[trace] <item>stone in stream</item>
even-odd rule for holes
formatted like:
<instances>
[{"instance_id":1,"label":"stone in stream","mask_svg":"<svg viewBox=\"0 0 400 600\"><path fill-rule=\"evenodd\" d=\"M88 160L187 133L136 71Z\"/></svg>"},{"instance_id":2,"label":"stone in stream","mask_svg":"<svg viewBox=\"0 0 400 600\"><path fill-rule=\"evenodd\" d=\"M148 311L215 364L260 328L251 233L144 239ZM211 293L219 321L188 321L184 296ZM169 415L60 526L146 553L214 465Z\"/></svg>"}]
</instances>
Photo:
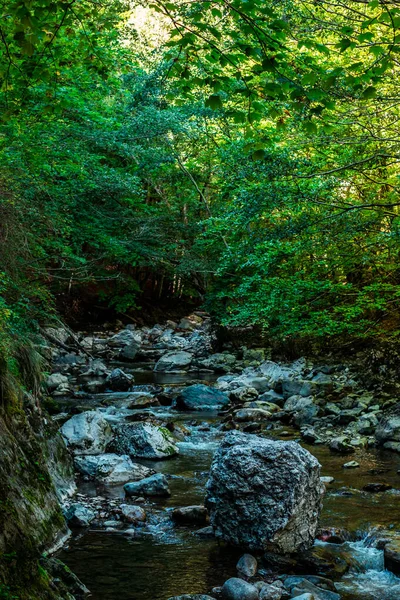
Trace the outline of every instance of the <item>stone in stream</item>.
<instances>
[{"instance_id":1,"label":"stone in stream","mask_svg":"<svg viewBox=\"0 0 400 600\"><path fill-rule=\"evenodd\" d=\"M154 471L142 465L133 462L128 455L118 455L110 453L96 456L76 456L74 462L77 469L80 473L88 477L109 485L114 485L128 482L129 481L137 481L154 474Z\"/></svg>"},{"instance_id":2,"label":"stone in stream","mask_svg":"<svg viewBox=\"0 0 400 600\"><path fill-rule=\"evenodd\" d=\"M107 446L114 436L110 424L102 415L95 411L88 411L73 416L72 418L65 422L61 428L61 433L69 449L76 455L92 455L101 454L105 452Z\"/></svg>"},{"instance_id":3,"label":"stone in stream","mask_svg":"<svg viewBox=\"0 0 400 600\"><path fill-rule=\"evenodd\" d=\"M257 571L258 565L257 561L255 557L249 554L244 554L239 560L236 566L239 576L243 576L247 578L253 577Z\"/></svg>"},{"instance_id":4,"label":"stone in stream","mask_svg":"<svg viewBox=\"0 0 400 600\"><path fill-rule=\"evenodd\" d=\"M138 506L127 504L121 504L120 507L122 516L124 520L130 523L134 523L134 524L145 521L147 517L144 509Z\"/></svg>"},{"instance_id":5,"label":"stone in stream","mask_svg":"<svg viewBox=\"0 0 400 600\"><path fill-rule=\"evenodd\" d=\"M163 474L159 473L153 475L138 482L130 482L124 485L124 490L127 496L158 496L165 497L170 496L170 492L167 479Z\"/></svg>"},{"instance_id":6,"label":"stone in stream","mask_svg":"<svg viewBox=\"0 0 400 600\"><path fill-rule=\"evenodd\" d=\"M350 454L355 452L354 447L350 443L350 439L345 436L339 436L332 439L329 445L329 448L331 452L339 454Z\"/></svg>"},{"instance_id":7,"label":"stone in stream","mask_svg":"<svg viewBox=\"0 0 400 600\"><path fill-rule=\"evenodd\" d=\"M179 523L192 523L200 525L208 523L208 514L207 510L204 506L200 505L192 506L182 507L176 508L172 513L172 519Z\"/></svg>"},{"instance_id":8,"label":"stone in stream","mask_svg":"<svg viewBox=\"0 0 400 600\"><path fill-rule=\"evenodd\" d=\"M305 593L311 594L316 600L341 600L340 594L330 590L317 586L306 578L292 576L285 579L284 584L285 588L291 593L292 597L297 597Z\"/></svg>"},{"instance_id":9,"label":"stone in stream","mask_svg":"<svg viewBox=\"0 0 400 600\"><path fill-rule=\"evenodd\" d=\"M365 491L373 493L378 493L388 491L392 489L392 486L388 484L384 483L380 483L376 482L378 483L370 483L365 485L362 489Z\"/></svg>"},{"instance_id":10,"label":"stone in stream","mask_svg":"<svg viewBox=\"0 0 400 600\"><path fill-rule=\"evenodd\" d=\"M94 520L96 516L94 512L90 509L79 503L74 503L69 507L65 513L65 517L67 521L69 526L74 527L88 527L93 520Z\"/></svg>"},{"instance_id":11,"label":"stone in stream","mask_svg":"<svg viewBox=\"0 0 400 600\"><path fill-rule=\"evenodd\" d=\"M46 382L47 388L51 391L53 391L58 388L62 386L64 386L64 387L68 385L68 377L60 373L54 373L48 377Z\"/></svg>"},{"instance_id":12,"label":"stone in stream","mask_svg":"<svg viewBox=\"0 0 400 600\"><path fill-rule=\"evenodd\" d=\"M171 597L167 600L216 600L212 597L207 595L197 594L183 594L185 595Z\"/></svg>"},{"instance_id":13,"label":"stone in stream","mask_svg":"<svg viewBox=\"0 0 400 600\"><path fill-rule=\"evenodd\" d=\"M278 580L275 585L273 584L269 584L262 582L263 583L260 588L259 595L259 600L281 600L285 590L282 589L282 582Z\"/></svg>"},{"instance_id":14,"label":"stone in stream","mask_svg":"<svg viewBox=\"0 0 400 600\"><path fill-rule=\"evenodd\" d=\"M178 449L168 429L147 423L131 423L117 426L112 447L115 452L123 454L128 454L132 457L151 459L159 459L171 457L178 453Z\"/></svg>"},{"instance_id":15,"label":"stone in stream","mask_svg":"<svg viewBox=\"0 0 400 600\"><path fill-rule=\"evenodd\" d=\"M171 372L172 371L187 370L192 362L193 356L191 353L183 351L177 352L171 351L173 352L168 352L162 356L156 364L154 368L155 371Z\"/></svg>"},{"instance_id":16,"label":"stone in stream","mask_svg":"<svg viewBox=\"0 0 400 600\"><path fill-rule=\"evenodd\" d=\"M112 391L117 392L121 392L128 391L134 382L133 376L125 373L122 369L116 368L108 375L105 381L106 388Z\"/></svg>"},{"instance_id":17,"label":"stone in stream","mask_svg":"<svg viewBox=\"0 0 400 600\"><path fill-rule=\"evenodd\" d=\"M344 464L343 463L343 468L349 469L353 468L357 468L361 465L357 462L355 461L351 461Z\"/></svg>"},{"instance_id":18,"label":"stone in stream","mask_svg":"<svg viewBox=\"0 0 400 600\"><path fill-rule=\"evenodd\" d=\"M384 545L384 554L385 568L399 576L400 574L400 539L394 539Z\"/></svg>"},{"instance_id":19,"label":"stone in stream","mask_svg":"<svg viewBox=\"0 0 400 600\"><path fill-rule=\"evenodd\" d=\"M221 595L223 600L258 600L259 596L258 589L253 585L241 579L237 578L232 578L227 580L222 587Z\"/></svg>"},{"instance_id":20,"label":"stone in stream","mask_svg":"<svg viewBox=\"0 0 400 600\"><path fill-rule=\"evenodd\" d=\"M317 459L295 442L274 441L249 434L232 432L227 434L214 457L207 486L206 506L209 511L211 524L214 528L216 536L235 545L255 550L268 550L280 554L289 553L310 548L313 544L316 533L324 488L320 481L320 465Z\"/></svg>"},{"instance_id":21,"label":"stone in stream","mask_svg":"<svg viewBox=\"0 0 400 600\"><path fill-rule=\"evenodd\" d=\"M179 410L199 411L206 410L218 410L229 404L229 399L227 395L219 390L202 384L195 384L183 389L177 397L173 400L172 408Z\"/></svg>"},{"instance_id":22,"label":"stone in stream","mask_svg":"<svg viewBox=\"0 0 400 600\"><path fill-rule=\"evenodd\" d=\"M265 421L269 420L271 416L271 412L264 410L260 408L243 408L238 410L234 413L234 417L235 421L242 422L252 422Z\"/></svg>"}]
</instances>

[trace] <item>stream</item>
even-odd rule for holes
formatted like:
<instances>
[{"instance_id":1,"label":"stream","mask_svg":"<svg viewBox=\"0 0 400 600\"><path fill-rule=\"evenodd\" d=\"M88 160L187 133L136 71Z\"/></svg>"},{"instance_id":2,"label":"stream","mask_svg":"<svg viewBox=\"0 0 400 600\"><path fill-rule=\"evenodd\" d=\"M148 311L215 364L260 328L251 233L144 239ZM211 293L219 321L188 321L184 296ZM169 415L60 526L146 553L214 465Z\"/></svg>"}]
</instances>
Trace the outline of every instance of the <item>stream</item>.
<instances>
[{"instance_id":1,"label":"stream","mask_svg":"<svg viewBox=\"0 0 400 600\"><path fill-rule=\"evenodd\" d=\"M169 516L174 507L203 504L208 471L214 452L224 434L219 428L220 420L215 413L180 413L163 406L145 410L154 415L182 423L190 432L185 441L178 443L180 454L168 460L152 461L136 460L168 476L171 492L170 498L146 501L144 507L149 513L148 522L131 537L121 532L90 529L76 535L59 554L59 558L66 563L91 590L93 600L163 600L186 593L206 593L236 574L236 562L244 552L194 534L201 526L175 526ZM389 538L391 530L400 530L400 456L375 448L358 450L350 457L361 464L358 469L344 469L342 465L350 459L331 453L327 447L320 445L309 446L302 443L322 464L322 475L334 477L335 481L327 486L320 525L322 529L345 530L348 539L341 544L316 541L315 551L334 556L345 556L352 568L337 583L337 590L344 600L393 600L400 597L400 579L384 569L383 551L375 547L376 535ZM188 375L158 374L143 370L134 374L137 384L152 383L170 385L194 382ZM91 482L81 482L79 491L89 496L124 499L123 486L103 487ZM383 493L367 493L361 488L372 480L392 485L393 489ZM299 440L299 432L286 427L269 433L271 438ZM207 373L202 379L214 380Z\"/></svg>"}]
</instances>

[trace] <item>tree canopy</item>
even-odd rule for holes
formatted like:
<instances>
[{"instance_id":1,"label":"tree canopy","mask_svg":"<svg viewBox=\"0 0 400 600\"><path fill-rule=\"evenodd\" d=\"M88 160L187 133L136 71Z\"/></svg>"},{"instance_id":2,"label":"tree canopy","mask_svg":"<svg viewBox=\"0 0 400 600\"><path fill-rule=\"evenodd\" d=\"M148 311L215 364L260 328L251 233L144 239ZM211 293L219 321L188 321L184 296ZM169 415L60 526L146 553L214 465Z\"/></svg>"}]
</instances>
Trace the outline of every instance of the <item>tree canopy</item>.
<instances>
[{"instance_id":1,"label":"tree canopy","mask_svg":"<svg viewBox=\"0 0 400 600\"><path fill-rule=\"evenodd\" d=\"M154 304L168 297L204 305L219 323L227 325L257 325L273 337L331 340L398 337L399 329L399 95L400 3L395 1L251 0L123 2L119 0L11 0L0 2L0 256L0 351L7 360L13 360L16 340L30 335L60 310L74 319L85 297L126 317L139 310L147 296Z\"/></svg>"}]
</instances>

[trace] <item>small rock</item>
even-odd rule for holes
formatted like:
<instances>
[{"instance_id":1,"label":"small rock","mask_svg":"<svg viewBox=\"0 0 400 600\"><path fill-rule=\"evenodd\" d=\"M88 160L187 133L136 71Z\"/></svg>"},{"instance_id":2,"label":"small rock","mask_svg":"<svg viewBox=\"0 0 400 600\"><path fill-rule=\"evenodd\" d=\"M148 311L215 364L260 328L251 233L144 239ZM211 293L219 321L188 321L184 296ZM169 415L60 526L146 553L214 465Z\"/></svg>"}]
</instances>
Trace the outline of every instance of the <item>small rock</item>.
<instances>
[{"instance_id":1,"label":"small rock","mask_svg":"<svg viewBox=\"0 0 400 600\"><path fill-rule=\"evenodd\" d=\"M161 496L163 497L170 496L170 492L167 479L162 473L158 473L150 477L144 479L138 482L132 482L124 485L124 489L127 496Z\"/></svg>"},{"instance_id":2,"label":"small rock","mask_svg":"<svg viewBox=\"0 0 400 600\"><path fill-rule=\"evenodd\" d=\"M120 507L122 515L125 521L132 523L136 523L143 522L147 519L146 513L143 508L134 505L126 504L121 504Z\"/></svg>"},{"instance_id":3,"label":"small rock","mask_svg":"<svg viewBox=\"0 0 400 600\"><path fill-rule=\"evenodd\" d=\"M76 503L71 505L65 513L65 517L68 523L72 527L88 527L93 520L95 519L96 515L94 512L80 503Z\"/></svg>"},{"instance_id":4,"label":"small rock","mask_svg":"<svg viewBox=\"0 0 400 600\"><path fill-rule=\"evenodd\" d=\"M208 513L206 508L201 505L196 506L192 506L176 508L173 512L172 515L173 520L179 523L185 523L206 524L208 521Z\"/></svg>"},{"instance_id":5,"label":"small rock","mask_svg":"<svg viewBox=\"0 0 400 600\"><path fill-rule=\"evenodd\" d=\"M222 600L258 600L259 596L258 589L253 585L238 578L232 578L226 581L222 587Z\"/></svg>"},{"instance_id":6,"label":"small rock","mask_svg":"<svg viewBox=\"0 0 400 600\"><path fill-rule=\"evenodd\" d=\"M106 386L109 390L117 392L120 391L128 391L134 382L134 379L132 375L126 373L119 368L116 368L109 374L105 381Z\"/></svg>"},{"instance_id":7,"label":"small rock","mask_svg":"<svg viewBox=\"0 0 400 600\"><path fill-rule=\"evenodd\" d=\"M331 452L341 454L352 454L355 450L353 446L351 446L349 438L342 436L338 436L340 437L333 438L330 443L329 448Z\"/></svg>"},{"instance_id":8,"label":"small rock","mask_svg":"<svg viewBox=\"0 0 400 600\"><path fill-rule=\"evenodd\" d=\"M236 568L240 576L244 576L245 578L249 578L254 576L257 571L258 565L257 561L255 557L249 554L244 554L239 560L236 566Z\"/></svg>"},{"instance_id":9,"label":"small rock","mask_svg":"<svg viewBox=\"0 0 400 600\"><path fill-rule=\"evenodd\" d=\"M354 461L351 461L344 464L343 463L343 468L349 469L354 468L358 468L360 466L358 462Z\"/></svg>"},{"instance_id":10,"label":"small rock","mask_svg":"<svg viewBox=\"0 0 400 600\"><path fill-rule=\"evenodd\" d=\"M321 482L325 484L330 484L334 482L335 480L335 478L330 476L324 476L320 478Z\"/></svg>"}]
</instances>

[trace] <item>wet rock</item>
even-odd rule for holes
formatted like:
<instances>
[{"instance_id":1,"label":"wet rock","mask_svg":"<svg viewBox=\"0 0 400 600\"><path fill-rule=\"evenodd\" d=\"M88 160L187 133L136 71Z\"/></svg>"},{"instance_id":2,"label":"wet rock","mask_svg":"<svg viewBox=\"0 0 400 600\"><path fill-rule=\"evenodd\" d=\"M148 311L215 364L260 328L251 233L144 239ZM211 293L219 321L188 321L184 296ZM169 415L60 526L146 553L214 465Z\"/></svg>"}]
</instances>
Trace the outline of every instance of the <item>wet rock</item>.
<instances>
[{"instance_id":1,"label":"wet rock","mask_svg":"<svg viewBox=\"0 0 400 600\"><path fill-rule=\"evenodd\" d=\"M95 519L96 515L94 512L80 503L73 503L68 509L65 513L65 517L67 521L69 526L74 527L88 527L93 520Z\"/></svg>"},{"instance_id":2,"label":"wet rock","mask_svg":"<svg viewBox=\"0 0 400 600\"><path fill-rule=\"evenodd\" d=\"M297 396L308 397L312 394L315 388L311 382L307 381L300 380L284 379L282 383L282 391L284 398L289 398L293 396Z\"/></svg>"},{"instance_id":3,"label":"wet rock","mask_svg":"<svg viewBox=\"0 0 400 600\"><path fill-rule=\"evenodd\" d=\"M237 410L234 414L234 419L239 422L252 422L265 421L269 420L271 416L271 412L269 412L260 408L242 408L244 409Z\"/></svg>"},{"instance_id":4,"label":"wet rock","mask_svg":"<svg viewBox=\"0 0 400 600\"><path fill-rule=\"evenodd\" d=\"M343 468L350 469L354 468L358 468L360 466L358 462L354 461L351 461L344 464L343 463Z\"/></svg>"},{"instance_id":5,"label":"wet rock","mask_svg":"<svg viewBox=\"0 0 400 600\"><path fill-rule=\"evenodd\" d=\"M112 348L123 348L129 346L133 344L138 345L140 342L141 337L139 332L135 332L130 329L125 329L112 336L108 341L108 346Z\"/></svg>"},{"instance_id":6,"label":"wet rock","mask_svg":"<svg viewBox=\"0 0 400 600\"><path fill-rule=\"evenodd\" d=\"M384 445L385 448L390 449L395 449L385 444L392 442L400 443L400 403L398 403L380 420L375 432L375 436L378 443Z\"/></svg>"},{"instance_id":7,"label":"wet rock","mask_svg":"<svg viewBox=\"0 0 400 600\"><path fill-rule=\"evenodd\" d=\"M133 457L152 459L168 458L177 454L178 450L168 429L147 423L132 423L118 426L115 433L115 438L113 442L113 448L117 453L124 454L128 454Z\"/></svg>"},{"instance_id":8,"label":"wet rock","mask_svg":"<svg viewBox=\"0 0 400 600\"><path fill-rule=\"evenodd\" d=\"M263 584L260 589L259 596L259 600L281 600L284 593L284 591L281 586L283 585L278 580L277 585L264 583Z\"/></svg>"},{"instance_id":9,"label":"wet rock","mask_svg":"<svg viewBox=\"0 0 400 600\"><path fill-rule=\"evenodd\" d=\"M177 352L168 352L162 356L156 364L154 368L155 371L173 372L174 371L187 370L192 362L193 356L191 353L185 351Z\"/></svg>"},{"instance_id":10,"label":"wet rock","mask_svg":"<svg viewBox=\"0 0 400 600\"><path fill-rule=\"evenodd\" d=\"M334 482L335 481L334 477L328 476L324 476L320 478L321 482L325 484L330 484Z\"/></svg>"},{"instance_id":11,"label":"wet rock","mask_svg":"<svg viewBox=\"0 0 400 600\"><path fill-rule=\"evenodd\" d=\"M378 483L369 483L365 485L362 489L365 491L373 493L379 493L387 491L392 489L392 486L388 484L384 483L380 483L376 482Z\"/></svg>"},{"instance_id":12,"label":"wet rock","mask_svg":"<svg viewBox=\"0 0 400 600\"><path fill-rule=\"evenodd\" d=\"M88 411L74 416L63 424L61 431L63 437L69 449L76 455L82 454L89 455L101 454L105 452L107 446L113 438L113 433L111 427L107 421L102 415L95 411Z\"/></svg>"},{"instance_id":13,"label":"wet rock","mask_svg":"<svg viewBox=\"0 0 400 600\"><path fill-rule=\"evenodd\" d=\"M204 369L208 369L214 371L218 373L227 373L233 369L236 363L236 358L234 355L226 353L217 353L205 358L196 361L196 365Z\"/></svg>"},{"instance_id":14,"label":"wet rock","mask_svg":"<svg viewBox=\"0 0 400 600\"><path fill-rule=\"evenodd\" d=\"M237 578L232 578L227 581L223 584L221 594L223 600L258 600L259 597L258 590L255 586L241 579Z\"/></svg>"},{"instance_id":15,"label":"wet rock","mask_svg":"<svg viewBox=\"0 0 400 600\"><path fill-rule=\"evenodd\" d=\"M258 564L256 558L249 554L244 554L239 560L236 566L238 572L240 577L251 578L256 574L258 568Z\"/></svg>"},{"instance_id":16,"label":"wet rock","mask_svg":"<svg viewBox=\"0 0 400 600\"><path fill-rule=\"evenodd\" d=\"M268 360L260 365L259 369L263 376L267 378L270 387L276 391L282 391L282 382L290 377L294 376L294 371L287 367L283 367L276 363Z\"/></svg>"},{"instance_id":17,"label":"wet rock","mask_svg":"<svg viewBox=\"0 0 400 600\"><path fill-rule=\"evenodd\" d=\"M48 377L46 383L47 387L50 391L54 391L56 389L60 387L66 387L68 384L68 377L60 373L54 373Z\"/></svg>"},{"instance_id":18,"label":"wet rock","mask_svg":"<svg viewBox=\"0 0 400 600\"><path fill-rule=\"evenodd\" d=\"M200 505L195 506L181 507L175 509L172 513L172 519L178 523L192 523L201 525L204 524L204 525L208 523L208 511L204 506Z\"/></svg>"},{"instance_id":19,"label":"wet rock","mask_svg":"<svg viewBox=\"0 0 400 600\"><path fill-rule=\"evenodd\" d=\"M163 474L159 473L153 475L138 482L130 482L124 485L124 490L127 496L158 496L165 497L170 496L170 492L167 479Z\"/></svg>"},{"instance_id":20,"label":"wet rock","mask_svg":"<svg viewBox=\"0 0 400 600\"><path fill-rule=\"evenodd\" d=\"M125 373L122 369L116 368L109 374L105 381L106 386L109 390L117 392L121 392L128 391L132 385L134 381L133 376Z\"/></svg>"},{"instance_id":21,"label":"wet rock","mask_svg":"<svg viewBox=\"0 0 400 600\"><path fill-rule=\"evenodd\" d=\"M350 439L345 436L339 436L332 439L329 445L329 448L331 452L339 454L350 454L355 451L354 447L350 443Z\"/></svg>"},{"instance_id":22,"label":"wet rock","mask_svg":"<svg viewBox=\"0 0 400 600\"><path fill-rule=\"evenodd\" d=\"M146 521L146 513L144 509L138 506L127 504L121 504L120 507L123 520L127 522L136 524L142 522Z\"/></svg>"},{"instance_id":23,"label":"wet rock","mask_svg":"<svg viewBox=\"0 0 400 600\"><path fill-rule=\"evenodd\" d=\"M385 568L399 576L400 574L400 539L395 539L384 545L384 554Z\"/></svg>"},{"instance_id":24,"label":"wet rock","mask_svg":"<svg viewBox=\"0 0 400 600\"><path fill-rule=\"evenodd\" d=\"M310 581L304 578L293 576L295 577L288 577L284 582L285 588L289 590L293 597L301 596L301 594L311 594L315 600L340 600L341 596L337 593L317 586Z\"/></svg>"},{"instance_id":25,"label":"wet rock","mask_svg":"<svg viewBox=\"0 0 400 600\"><path fill-rule=\"evenodd\" d=\"M74 460L77 470L82 474L88 477L109 485L121 484L130 481L137 481L149 476L155 472L144 466L133 462L128 455L118 455L110 453L96 456L76 456Z\"/></svg>"},{"instance_id":26,"label":"wet rock","mask_svg":"<svg viewBox=\"0 0 400 600\"><path fill-rule=\"evenodd\" d=\"M287 399L284 405L284 411L292 413L293 422L299 427L304 425L313 423L319 412L319 408L314 403L312 397L304 397L299 395L295 395Z\"/></svg>"},{"instance_id":27,"label":"wet rock","mask_svg":"<svg viewBox=\"0 0 400 600\"><path fill-rule=\"evenodd\" d=\"M229 397L233 402L241 404L256 399L259 395L258 391L255 388L246 386L241 386L229 392Z\"/></svg>"},{"instance_id":28,"label":"wet rock","mask_svg":"<svg viewBox=\"0 0 400 600\"><path fill-rule=\"evenodd\" d=\"M277 393L273 390L268 390L270 391L265 392L257 398L261 401L271 402L279 406L279 407L283 407L285 401L282 395Z\"/></svg>"},{"instance_id":29,"label":"wet rock","mask_svg":"<svg viewBox=\"0 0 400 600\"><path fill-rule=\"evenodd\" d=\"M243 377L243 376L239 379L242 381L242 385L246 387L250 387L256 389L260 394L265 393L270 390L269 382L266 377L252 376L247 376Z\"/></svg>"},{"instance_id":30,"label":"wet rock","mask_svg":"<svg viewBox=\"0 0 400 600\"><path fill-rule=\"evenodd\" d=\"M194 535L207 539L211 539L215 537L214 531L212 527L213 526L207 526L196 531Z\"/></svg>"},{"instance_id":31,"label":"wet rock","mask_svg":"<svg viewBox=\"0 0 400 600\"><path fill-rule=\"evenodd\" d=\"M314 541L324 488L320 481L320 464L310 453L295 442L274 441L243 433L232 432L227 435L214 457L207 486L207 494L206 505L209 511L211 523L215 530L216 536L236 545L251 549L267 549L280 553L292 552L310 547Z\"/></svg>"},{"instance_id":32,"label":"wet rock","mask_svg":"<svg viewBox=\"0 0 400 600\"><path fill-rule=\"evenodd\" d=\"M65 591L62 596L67 600L70 598L70 600L80 600L91 595L90 591L88 589L70 569L61 561L53 557L41 557L40 562L41 566L50 574L57 586L58 591L62 592L60 588L65 586Z\"/></svg>"},{"instance_id":33,"label":"wet rock","mask_svg":"<svg viewBox=\"0 0 400 600\"><path fill-rule=\"evenodd\" d=\"M195 594L184 594L186 595L177 596L169 598L168 600L216 600L212 597L207 595Z\"/></svg>"},{"instance_id":34,"label":"wet rock","mask_svg":"<svg viewBox=\"0 0 400 600\"><path fill-rule=\"evenodd\" d=\"M228 405L229 403L229 399L227 395L219 390L202 384L196 384L183 389L173 402L172 407L178 410L200 410L218 410Z\"/></svg>"},{"instance_id":35,"label":"wet rock","mask_svg":"<svg viewBox=\"0 0 400 600\"><path fill-rule=\"evenodd\" d=\"M311 428L301 429L301 436L304 441L309 444L311 444L320 443L321 441L318 435L314 429Z\"/></svg>"}]
</instances>

